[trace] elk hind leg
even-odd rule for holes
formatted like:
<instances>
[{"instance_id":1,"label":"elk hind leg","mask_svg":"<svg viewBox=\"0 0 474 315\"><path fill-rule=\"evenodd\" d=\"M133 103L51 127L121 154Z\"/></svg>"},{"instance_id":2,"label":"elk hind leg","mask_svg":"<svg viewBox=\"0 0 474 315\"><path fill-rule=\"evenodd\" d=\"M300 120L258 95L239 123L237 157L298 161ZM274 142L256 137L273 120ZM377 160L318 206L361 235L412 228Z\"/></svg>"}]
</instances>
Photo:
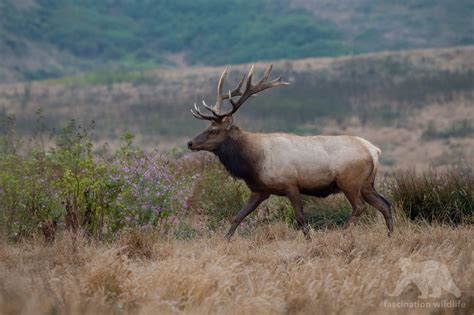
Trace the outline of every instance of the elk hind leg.
<instances>
[{"instance_id":1,"label":"elk hind leg","mask_svg":"<svg viewBox=\"0 0 474 315\"><path fill-rule=\"evenodd\" d=\"M388 230L388 237L393 233L393 215L390 203L380 194L376 191L372 183L362 189L362 194L365 201L375 208L381 212L385 219Z\"/></svg>"},{"instance_id":2,"label":"elk hind leg","mask_svg":"<svg viewBox=\"0 0 474 315\"><path fill-rule=\"evenodd\" d=\"M352 212L348 219L347 220L344 226L344 228L348 228L351 224L355 222L357 219L363 212L367 206L361 194L360 189L354 189L352 190L343 190L343 192L346 197L350 203L352 207Z\"/></svg>"}]
</instances>

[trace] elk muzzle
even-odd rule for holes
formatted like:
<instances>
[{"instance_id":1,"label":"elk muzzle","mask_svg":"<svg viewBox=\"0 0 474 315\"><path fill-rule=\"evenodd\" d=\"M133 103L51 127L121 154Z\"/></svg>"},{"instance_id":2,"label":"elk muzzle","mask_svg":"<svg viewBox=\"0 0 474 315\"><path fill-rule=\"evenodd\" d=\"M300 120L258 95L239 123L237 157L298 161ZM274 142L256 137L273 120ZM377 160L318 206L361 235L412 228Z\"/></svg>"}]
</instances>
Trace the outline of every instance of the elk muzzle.
<instances>
[{"instance_id":1,"label":"elk muzzle","mask_svg":"<svg viewBox=\"0 0 474 315\"><path fill-rule=\"evenodd\" d=\"M207 130L188 141L187 145L189 149L193 151L208 150L207 145L208 140L208 135Z\"/></svg>"},{"instance_id":2,"label":"elk muzzle","mask_svg":"<svg viewBox=\"0 0 474 315\"><path fill-rule=\"evenodd\" d=\"M187 142L187 145L188 149L192 150L193 143L191 139L190 141Z\"/></svg>"}]
</instances>

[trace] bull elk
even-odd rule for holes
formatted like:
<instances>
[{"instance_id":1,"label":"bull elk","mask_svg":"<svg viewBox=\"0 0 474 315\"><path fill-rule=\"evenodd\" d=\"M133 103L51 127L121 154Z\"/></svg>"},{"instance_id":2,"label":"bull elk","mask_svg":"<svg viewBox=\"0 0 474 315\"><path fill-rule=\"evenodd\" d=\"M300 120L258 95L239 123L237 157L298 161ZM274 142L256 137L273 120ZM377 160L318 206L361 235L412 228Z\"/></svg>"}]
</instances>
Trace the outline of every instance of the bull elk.
<instances>
[{"instance_id":1,"label":"bull elk","mask_svg":"<svg viewBox=\"0 0 474 315\"><path fill-rule=\"evenodd\" d=\"M212 107L203 102L203 106L209 113L203 113L196 103L191 111L195 118L211 121L209 127L188 142L188 148L193 151L205 150L214 153L232 176L244 180L251 191L249 199L233 220L230 228L225 237L229 240L243 219L257 208L259 204L268 198L271 194L288 197L294 210L298 227L302 229L305 237L309 239L308 228L304 221L301 194L319 197L325 197L342 191L352 206L352 212L345 225L346 227L362 214L368 203L380 211L385 219L389 237L393 230L393 220L391 207L388 201L374 189L374 183L378 167L378 160L381 150L363 138L345 135L333 136L300 136L282 133L252 133L243 131L233 123L233 114L252 96L269 88L290 85L279 78L268 81L272 68L271 64L265 71L262 79L255 86L252 82L253 66L236 87L225 94L221 93L228 69L224 70L217 84L217 100ZM232 109L226 112L221 111L221 105L224 100L230 101Z\"/></svg>"}]
</instances>

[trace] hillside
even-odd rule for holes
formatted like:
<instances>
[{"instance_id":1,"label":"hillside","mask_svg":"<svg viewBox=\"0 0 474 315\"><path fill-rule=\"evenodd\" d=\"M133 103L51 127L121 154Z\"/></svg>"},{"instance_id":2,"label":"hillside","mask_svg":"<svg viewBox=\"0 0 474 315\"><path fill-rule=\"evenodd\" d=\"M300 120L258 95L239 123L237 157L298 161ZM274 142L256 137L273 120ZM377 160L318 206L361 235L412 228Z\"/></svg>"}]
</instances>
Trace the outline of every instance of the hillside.
<instances>
[{"instance_id":1,"label":"hillside","mask_svg":"<svg viewBox=\"0 0 474 315\"><path fill-rule=\"evenodd\" d=\"M431 1L423 0L401 1L380 0L376 1L369 0L336 1L326 0L292 0L292 6L299 8L303 8L310 11L318 18L331 21L339 27L344 37L344 42L357 51L367 51L394 50L412 48L443 47L451 45L468 45L473 43L474 37L474 3L467 1Z\"/></svg>"},{"instance_id":2,"label":"hillside","mask_svg":"<svg viewBox=\"0 0 474 315\"><path fill-rule=\"evenodd\" d=\"M360 0L337 2L322 0L305 0L277 1L259 0L250 2L241 0L226 1L210 0L186 1L155 1L121 0L113 1L47 0L0 0L0 82L11 82L59 77L98 69L147 69L159 67L179 67L189 65L217 65L242 63L260 60L293 59L322 56L336 56L390 50L417 48L444 47L474 44L474 4L468 0L450 1L437 1L415 0L394 4L390 1Z\"/></svg>"},{"instance_id":3,"label":"hillside","mask_svg":"<svg viewBox=\"0 0 474 315\"><path fill-rule=\"evenodd\" d=\"M431 164L438 166L448 163L474 162L473 124L474 116L474 47L410 51L395 53L377 53L355 57L317 58L275 62L274 73L282 76L292 84L288 87L265 92L243 106L234 119L242 126L253 131L286 131L301 134L352 134L366 137L384 150L383 163L386 167L418 165L425 167ZM100 143L107 142L113 146L118 145L120 137L127 130L136 135L135 143L147 149L178 147L204 127L205 123L193 118L189 112L193 102L214 101L216 81L223 67L198 67L185 70L157 70L145 72L102 72L42 82L0 85L0 117L15 113L19 134L30 135L38 132L37 111L41 109L45 125L56 130L72 119L86 125L95 120L94 138ZM248 64L231 67L227 88L236 83L240 75L249 68ZM258 77L266 63L256 63Z\"/></svg>"}]
</instances>

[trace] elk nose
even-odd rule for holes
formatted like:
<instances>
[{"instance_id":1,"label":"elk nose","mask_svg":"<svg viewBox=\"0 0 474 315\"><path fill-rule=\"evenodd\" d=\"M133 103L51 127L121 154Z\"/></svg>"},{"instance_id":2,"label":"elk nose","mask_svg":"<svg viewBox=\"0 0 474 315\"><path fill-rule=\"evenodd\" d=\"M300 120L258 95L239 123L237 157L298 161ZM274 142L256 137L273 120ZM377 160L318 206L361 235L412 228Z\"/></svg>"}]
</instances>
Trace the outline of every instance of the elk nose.
<instances>
[{"instance_id":1,"label":"elk nose","mask_svg":"<svg viewBox=\"0 0 474 315\"><path fill-rule=\"evenodd\" d=\"M189 141L188 141L187 145L189 149L191 149L193 144L191 140Z\"/></svg>"}]
</instances>

